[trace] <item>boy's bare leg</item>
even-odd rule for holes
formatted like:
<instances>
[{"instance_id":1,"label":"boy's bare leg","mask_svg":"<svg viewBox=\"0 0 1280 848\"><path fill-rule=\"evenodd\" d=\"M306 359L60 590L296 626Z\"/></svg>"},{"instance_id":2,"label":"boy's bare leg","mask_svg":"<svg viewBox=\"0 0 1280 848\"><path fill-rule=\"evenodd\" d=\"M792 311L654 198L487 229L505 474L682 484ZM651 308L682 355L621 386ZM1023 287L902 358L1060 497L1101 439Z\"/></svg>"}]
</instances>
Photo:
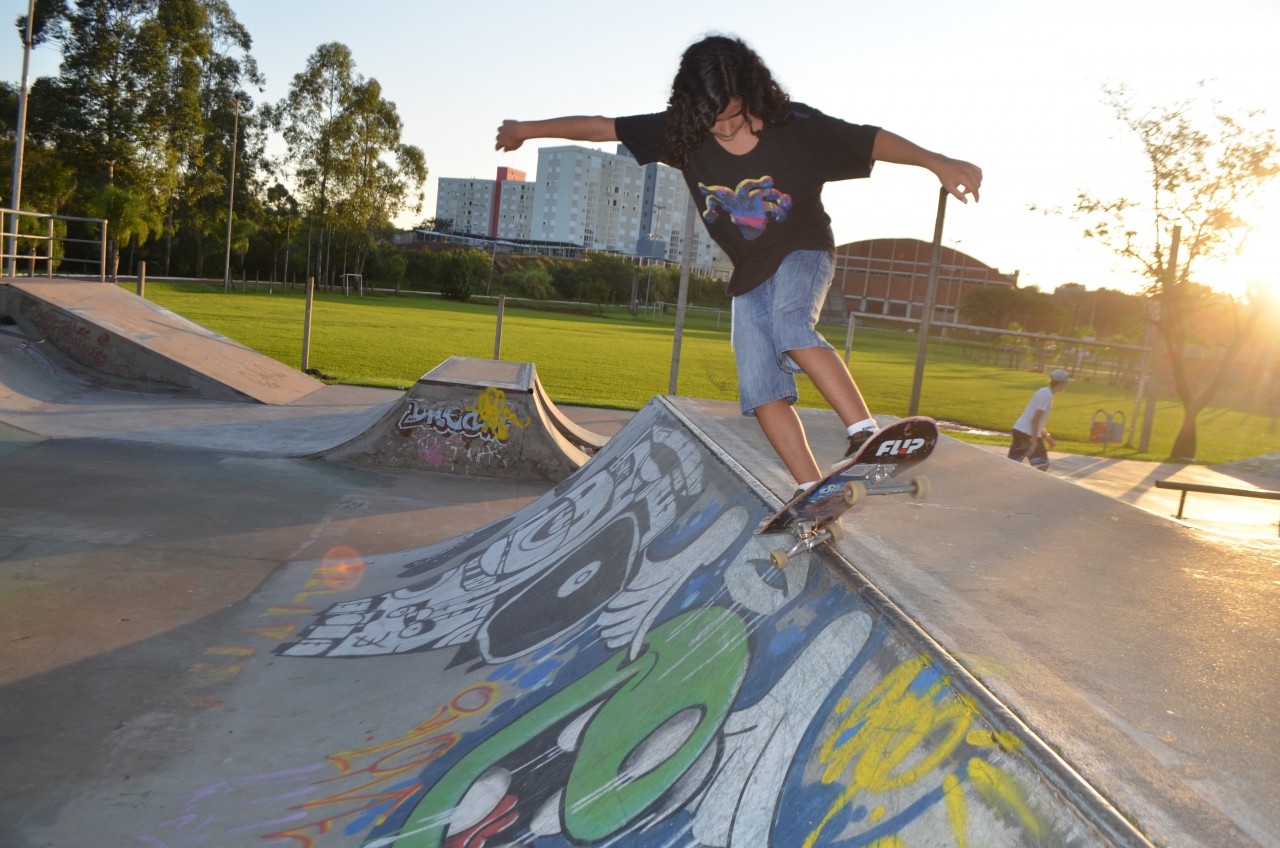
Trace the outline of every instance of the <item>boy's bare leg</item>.
<instances>
[{"instance_id":1,"label":"boy's bare leg","mask_svg":"<svg viewBox=\"0 0 1280 848\"><path fill-rule=\"evenodd\" d=\"M809 446L801 420L790 402L784 399L760 405L754 408L758 422L773 448L798 484L817 481L823 476Z\"/></svg>"},{"instance_id":2,"label":"boy's bare leg","mask_svg":"<svg viewBox=\"0 0 1280 848\"><path fill-rule=\"evenodd\" d=\"M815 347L788 351L789 356L801 367L846 426L857 423L872 416L856 384L853 380L844 362L833 349L825 347Z\"/></svg>"}]
</instances>

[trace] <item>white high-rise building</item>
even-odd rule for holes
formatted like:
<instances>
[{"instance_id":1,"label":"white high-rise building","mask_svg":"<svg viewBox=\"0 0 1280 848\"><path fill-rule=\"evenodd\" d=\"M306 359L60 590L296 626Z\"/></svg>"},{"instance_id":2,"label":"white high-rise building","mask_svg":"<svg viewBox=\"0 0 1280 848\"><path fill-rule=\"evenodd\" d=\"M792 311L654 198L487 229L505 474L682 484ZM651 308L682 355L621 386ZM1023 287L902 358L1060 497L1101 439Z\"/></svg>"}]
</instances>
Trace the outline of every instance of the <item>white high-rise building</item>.
<instances>
[{"instance_id":1,"label":"white high-rise building","mask_svg":"<svg viewBox=\"0 0 1280 848\"><path fill-rule=\"evenodd\" d=\"M621 144L615 154L574 144L539 149L537 179L526 183L523 171L499 167L496 180L440 178L435 217L452 221L452 232L517 241L551 242L678 263L684 261L683 237L686 217L694 212L681 174L671 167L656 163L641 167ZM705 272L730 270L726 257L710 238L700 221L694 220L693 266Z\"/></svg>"},{"instance_id":2,"label":"white high-rise building","mask_svg":"<svg viewBox=\"0 0 1280 848\"><path fill-rule=\"evenodd\" d=\"M438 221L450 221L450 232L477 235L489 235L493 212L494 180L441 177L439 181L435 216Z\"/></svg>"},{"instance_id":3,"label":"white high-rise building","mask_svg":"<svg viewBox=\"0 0 1280 848\"><path fill-rule=\"evenodd\" d=\"M526 182L524 171L500 166L497 171L497 178L490 180L441 177L438 182L436 219L451 221L450 231L454 233L514 239L528 239L533 185Z\"/></svg>"},{"instance_id":4,"label":"white high-rise building","mask_svg":"<svg viewBox=\"0 0 1280 848\"><path fill-rule=\"evenodd\" d=\"M578 243L586 249L634 254L641 227L641 206L644 184L644 172L632 159L581 146L558 146L539 149L531 232L533 240Z\"/></svg>"},{"instance_id":5,"label":"white high-rise building","mask_svg":"<svg viewBox=\"0 0 1280 848\"><path fill-rule=\"evenodd\" d=\"M693 264L695 268L731 270L727 257L711 238L702 222L696 218L697 212L690 200L683 176L677 170L659 163L645 165L645 184L641 234L636 250L637 255L663 258L672 263L684 262L683 239L686 217L693 213ZM624 147L619 146L619 155L628 155Z\"/></svg>"},{"instance_id":6,"label":"white high-rise building","mask_svg":"<svg viewBox=\"0 0 1280 848\"><path fill-rule=\"evenodd\" d=\"M497 225L495 234L498 239L519 240L530 240L533 216L535 184L521 180L505 180L498 183Z\"/></svg>"}]
</instances>

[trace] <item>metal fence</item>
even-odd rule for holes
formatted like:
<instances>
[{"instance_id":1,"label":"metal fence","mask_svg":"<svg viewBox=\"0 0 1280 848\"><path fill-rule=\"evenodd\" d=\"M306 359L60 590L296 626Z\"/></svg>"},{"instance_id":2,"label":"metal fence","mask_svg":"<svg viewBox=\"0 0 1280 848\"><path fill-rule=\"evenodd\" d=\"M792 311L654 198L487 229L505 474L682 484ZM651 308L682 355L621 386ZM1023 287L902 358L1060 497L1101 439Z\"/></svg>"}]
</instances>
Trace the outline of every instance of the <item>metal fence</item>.
<instances>
[{"instance_id":1,"label":"metal fence","mask_svg":"<svg viewBox=\"0 0 1280 848\"><path fill-rule=\"evenodd\" d=\"M84 266L90 269L96 266L99 282L106 281L108 220L102 219L47 214L0 208L0 231L3 235L3 250L0 255L6 277L18 277L22 266L26 265L26 276L34 277L39 275L51 278L65 266ZM92 276L92 270L76 276ZM95 227L98 235L90 238Z\"/></svg>"}]
</instances>

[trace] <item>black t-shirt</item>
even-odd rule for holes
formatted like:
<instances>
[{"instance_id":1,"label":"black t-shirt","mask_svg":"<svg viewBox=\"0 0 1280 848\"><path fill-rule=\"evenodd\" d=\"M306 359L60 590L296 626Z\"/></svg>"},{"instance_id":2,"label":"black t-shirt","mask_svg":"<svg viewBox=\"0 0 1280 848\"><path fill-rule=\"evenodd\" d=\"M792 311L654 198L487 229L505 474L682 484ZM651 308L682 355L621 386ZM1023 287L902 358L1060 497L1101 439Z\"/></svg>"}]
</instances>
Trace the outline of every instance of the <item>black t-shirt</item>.
<instances>
[{"instance_id":1,"label":"black t-shirt","mask_svg":"<svg viewBox=\"0 0 1280 848\"><path fill-rule=\"evenodd\" d=\"M869 177L873 166L872 153L878 127L846 123L800 103L791 103L792 119L783 125L765 127L755 147L743 156L727 152L711 134L691 156L683 174L711 237L726 253L735 267L728 289L732 295L744 294L770 278L787 255L797 250L821 250L834 254L834 240L828 216L821 201L821 189L827 181ZM618 117L614 124L618 137L641 165L665 160L664 113Z\"/></svg>"}]
</instances>

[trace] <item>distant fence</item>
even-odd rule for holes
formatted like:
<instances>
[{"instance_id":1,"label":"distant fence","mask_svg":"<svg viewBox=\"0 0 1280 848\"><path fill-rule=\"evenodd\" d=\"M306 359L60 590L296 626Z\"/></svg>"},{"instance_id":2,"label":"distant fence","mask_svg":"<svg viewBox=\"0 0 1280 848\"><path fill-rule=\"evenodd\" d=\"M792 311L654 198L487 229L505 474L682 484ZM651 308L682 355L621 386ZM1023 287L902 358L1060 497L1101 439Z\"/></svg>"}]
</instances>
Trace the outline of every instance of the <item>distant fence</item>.
<instances>
[{"instance_id":1,"label":"distant fence","mask_svg":"<svg viewBox=\"0 0 1280 848\"><path fill-rule=\"evenodd\" d=\"M1068 369L1074 378L1088 378L1130 388L1136 387L1144 367L1144 358L1151 350L1146 346L979 326L943 321L933 321L929 324L935 332L931 341L956 345L967 359L1016 370L1044 371L1052 364ZM921 322L917 319L857 312L849 314L845 354L847 362L856 321L896 323L909 325L913 333Z\"/></svg>"},{"instance_id":2,"label":"distant fence","mask_svg":"<svg viewBox=\"0 0 1280 848\"><path fill-rule=\"evenodd\" d=\"M26 276L34 277L39 275L51 278L66 265L86 266L89 270L77 276L92 276L92 268L96 267L99 282L106 281L108 222L102 219L47 214L0 208L0 232L3 236L0 262L7 277L18 277L22 265L26 266ZM90 237L95 224L98 230L97 237Z\"/></svg>"}]
</instances>

